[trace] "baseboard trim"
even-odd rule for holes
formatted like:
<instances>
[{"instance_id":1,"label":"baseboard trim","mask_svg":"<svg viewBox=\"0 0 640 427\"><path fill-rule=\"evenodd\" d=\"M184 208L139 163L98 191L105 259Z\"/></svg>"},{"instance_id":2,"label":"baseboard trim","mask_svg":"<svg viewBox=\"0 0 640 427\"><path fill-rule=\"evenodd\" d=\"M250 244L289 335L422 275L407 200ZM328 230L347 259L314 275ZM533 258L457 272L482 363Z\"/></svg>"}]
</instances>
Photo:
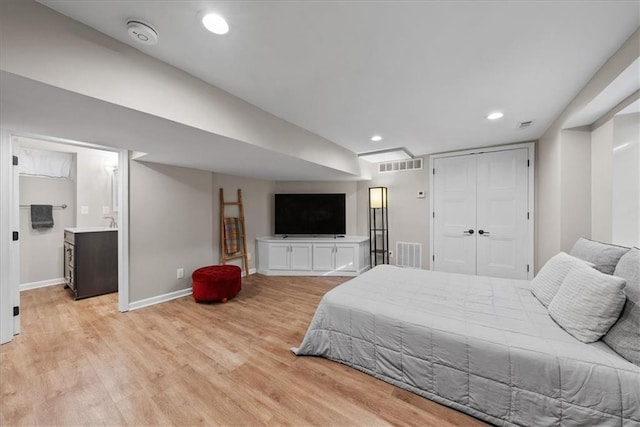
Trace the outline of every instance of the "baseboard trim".
<instances>
[{"instance_id":1,"label":"baseboard trim","mask_svg":"<svg viewBox=\"0 0 640 427\"><path fill-rule=\"evenodd\" d=\"M55 279L51 279L40 281L20 284L19 288L20 292L35 289L62 284L66 283L64 278L57 278Z\"/></svg>"},{"instance_id":2,"label":"baseboard trim","mask_svg":"<svg viewBox=\"0 0 640 427\"><path fill-rule=\"evenodd\" d=\"M135 310L146 307L166 302L175 299L190 295L192 294L192 288L191 287L184 289L160 295L129 303L129 311Z\"/></svg>"},{"instance_id":3,"label":"baseboard trim","mask_svg":"<svg viewBox=\"0 0 640 427\"><path fill-rule=\"evenodd\" d=\"M129 303L129 311L131 311L150 306L166 302L175 299L190 295L192 294L192 287L168 293L145 299ZM249 270L249 275L256 274L256 269L254 268ZM243 277L247 277L244 274Z\"/></svg>"}]
</instances>

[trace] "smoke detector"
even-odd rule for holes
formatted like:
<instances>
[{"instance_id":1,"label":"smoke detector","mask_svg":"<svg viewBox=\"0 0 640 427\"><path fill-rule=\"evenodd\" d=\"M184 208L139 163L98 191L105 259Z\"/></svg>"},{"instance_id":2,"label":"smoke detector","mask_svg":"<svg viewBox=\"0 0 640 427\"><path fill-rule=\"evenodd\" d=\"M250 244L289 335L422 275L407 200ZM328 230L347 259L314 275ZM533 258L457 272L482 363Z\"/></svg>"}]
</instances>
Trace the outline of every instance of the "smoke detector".
<instances>
[{"instance_id":1,"label":"smoke detector","mask_svg":"<svg viewBox=\"0 0 640 427\"><path fill-rule=\"evenodd\" d=\"M158 33L154 28L147 24L139 20L135 19L129 19L127 22L127 30L130 36L135 40L140 43L147 45L154 45L158 43Z\"/></svg>"}]
</instances>

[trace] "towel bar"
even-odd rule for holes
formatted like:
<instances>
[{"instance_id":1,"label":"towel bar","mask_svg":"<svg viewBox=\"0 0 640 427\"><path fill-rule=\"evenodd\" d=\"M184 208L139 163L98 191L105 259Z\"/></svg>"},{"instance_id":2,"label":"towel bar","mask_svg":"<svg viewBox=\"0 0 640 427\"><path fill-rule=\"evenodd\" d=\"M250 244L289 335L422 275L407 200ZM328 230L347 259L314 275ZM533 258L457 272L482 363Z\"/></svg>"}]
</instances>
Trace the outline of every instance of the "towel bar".
<instances>
[{"instance_id":1,"label":"towel bar","mask_svg":"<svg viewBox=\"0 0 640 427\"><path fill-rule=\"evenodd\" d=\"M53 205L53 208L57 208L66 209L67 207L66 203L61 205ZM20 208L29 208L32 206L30 205L20 205Z\"/></svg>"}]
</instances>

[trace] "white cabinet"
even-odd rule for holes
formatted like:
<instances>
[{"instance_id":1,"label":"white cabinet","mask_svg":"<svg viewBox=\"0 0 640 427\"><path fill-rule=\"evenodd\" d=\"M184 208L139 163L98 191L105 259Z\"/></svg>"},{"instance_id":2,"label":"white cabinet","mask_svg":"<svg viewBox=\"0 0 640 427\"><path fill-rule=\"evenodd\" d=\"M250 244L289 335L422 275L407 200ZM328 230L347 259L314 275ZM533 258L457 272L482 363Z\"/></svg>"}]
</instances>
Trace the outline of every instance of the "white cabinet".
<instances>
[{"instance_id":1,"label":"white cabinet","mask_svg":"<svg viewBox=\"0 0 640 427\"><path fill-rule=\"evenodd\" d=\"M316 243L313 249L313 270L318 271L352 272L356 271L356 267L358 263L358 246L353 244L342 244Z\"/></svg>"},{"instance_id":2,"label":"white cabinet","mask_svg":"<svg viewBox=\"0 0 640 427\"><path fill-rule=\"evenodd\" d=\"M339 243L333 238L292 238L264 237L258 238L258 272L267 275L317 275L354 276L363 272L369 268L367 257L369 246L369 238L358 236L348 236L340 239Z\"/></svg>"},{"instance_id":3,"label":"white cabinet","mask_svg":"<svg viewBox=\"0 0 640 427\"><path fill-rule=\"evenodd\" d=\"M268 270L281 270L285 271L292 270L311 270L312 266L311 260L312 246L310 243L272 243L268 250Z\"/></svg>"}]
</instances>

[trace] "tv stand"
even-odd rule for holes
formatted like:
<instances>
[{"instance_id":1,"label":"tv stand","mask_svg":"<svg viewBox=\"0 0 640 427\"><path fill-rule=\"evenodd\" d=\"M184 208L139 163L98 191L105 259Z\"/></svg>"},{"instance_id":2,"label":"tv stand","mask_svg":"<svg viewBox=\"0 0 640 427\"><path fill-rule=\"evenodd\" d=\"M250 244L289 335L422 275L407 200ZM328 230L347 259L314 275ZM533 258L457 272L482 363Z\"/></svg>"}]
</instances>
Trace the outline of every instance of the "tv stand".
<instances>
[{"instance_id":1,"label":"tv stand","mask_svg":"<svg viewBox=\"0 0 640 427\"><path fill-rule=\"evenodd\" d=\"M356 276L369 269L368 257L369 249L369 239L364 236L346 236L305 237L281 236L257 237L258 255L257 263L258 273L268 275L295 276L312 276L316 275L337 276ZM340 237L340 242L335 241Z\"/></svg>"}]
</instances>

